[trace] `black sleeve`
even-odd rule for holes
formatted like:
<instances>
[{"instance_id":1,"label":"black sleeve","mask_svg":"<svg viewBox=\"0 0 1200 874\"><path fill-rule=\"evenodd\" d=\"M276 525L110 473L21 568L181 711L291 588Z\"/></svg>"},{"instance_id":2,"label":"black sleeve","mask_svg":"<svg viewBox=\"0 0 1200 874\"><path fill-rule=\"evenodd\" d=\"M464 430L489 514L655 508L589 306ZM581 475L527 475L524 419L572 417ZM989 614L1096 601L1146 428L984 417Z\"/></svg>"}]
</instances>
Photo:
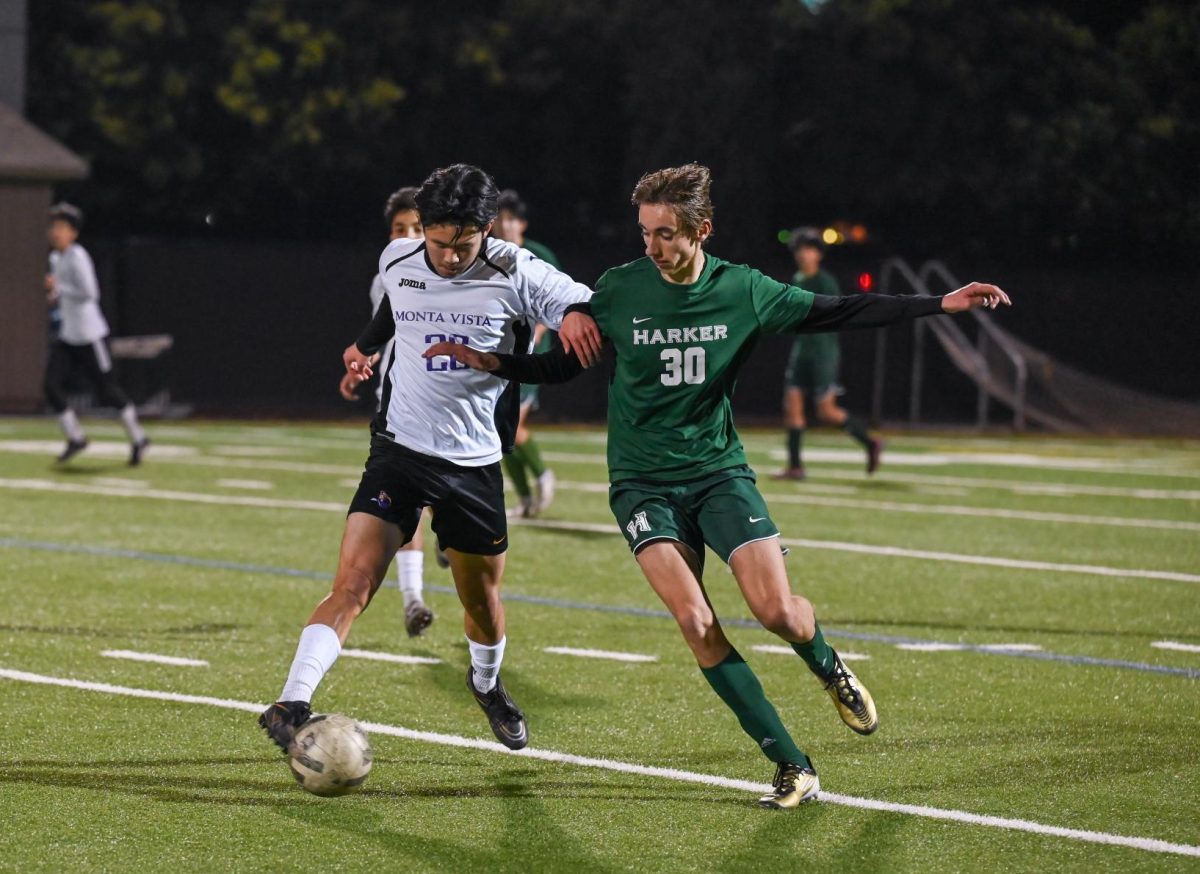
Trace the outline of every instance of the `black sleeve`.
<instances>
[{"instance_id":1,"label":"black sleeve","mask_svg":"<svg viewBox=\"0 0 1200 874\"><path fill-rule=\"evenodd\" d=\"M489 372L502 378L526 384L552 384L566 382L576 377L583 371L584 367L574 352L567 354L559 347L547 352L535 354L508 354L496 353L496 357L500 360L500 366Z\"/></svg>"},{"instance_id":2,"label":"black sleeve","mask_svg":"<svg viewBox=\"0 0 1200 874\"><path fill-rule=\"evenodd\" d=\"M943 313L940 297L908 295L855 294L846 296L833 296L816 294L814 298L812 309L802 323L795 329L796 333L823 332L882 327L915 318Z\"/></svg>"},{"instance_id":3,"label":"black sleeve","mask_svg":"<svg viewBox=\"0 0 1200 874\"><path fill-rule=\"evenodd\" d=\"M360 351L367 355L372 354L381 348L395 335L395 323L388 296L385 294L371 321L356 340L356 345Z\"/></svg>"}]
</instances>

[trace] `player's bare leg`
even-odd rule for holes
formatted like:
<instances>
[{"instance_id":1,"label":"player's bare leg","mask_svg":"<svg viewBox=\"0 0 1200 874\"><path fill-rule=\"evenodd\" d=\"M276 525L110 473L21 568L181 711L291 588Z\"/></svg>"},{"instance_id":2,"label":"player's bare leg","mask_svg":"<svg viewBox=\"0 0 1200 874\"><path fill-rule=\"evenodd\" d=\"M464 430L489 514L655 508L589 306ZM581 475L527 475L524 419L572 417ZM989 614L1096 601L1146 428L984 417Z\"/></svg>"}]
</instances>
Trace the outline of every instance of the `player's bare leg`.
<instances>
[{"instance_id":1,"label":"player's bare leg","mask_svg":"<svg viewBox=\"0 0 1200 874\"><path fill-rule=\"evenodd\" d=\"M730 565L748 606L763 627L787 641L823 684L837 708L839 715L848 726L860 734L871 734L879 725L872 696L833 649L825 642L811 604L807 599L792 593L777 538L746 543L730 556Z\"/></svg>"},{"instance_id":2,"label":"player's bare leg","mask_svg":"<svg viewBox=\"0 0 1200 874\"><path fill-rule=\"evenodd\" d=\"M504 607L499 596L505 562L505 554L483 556L448 548L446 552L459 598L464 608L464 628L471 657L467 675L467 685L479 705L483 709L498 740L511 749L521 749L528 744L528 732L524 714L509 695L500 678L500 669L506 644Z\"/></svg>"},{"instance_id":3,"label":"player's bare leg","mask_svg":"<svg viewBox=\"0 0 1200 874\"><path fill-rule=\"evenodd\" d=\"M347 518L340 550L338 566L331 591L317 606L302 632L289 674L278 701L260 716L259 722L274 742L286 751L297 730L311 715L311 701L318 684L335 662L355 620L366 608L385 577L391 559L401 544L402 534L399 527L365 513L351 513Z\"/></svg>"},{"instance_id":4,"label":"player's bare leg","mask_svg":"<svg viewBox=\"0 0 1200 874\"><path fill-rule=\"evenodd\" d=\"M757 677L724 635L700 578L701 568L697 557L691 549L676 541L657 541L642 548L637 554L637 560L648 581L675 619L707 682L734 713L743 729L776 766L772 792L758 800L761 806L777 809L790 809L816 797L819 791L819 780L810 759L795 743L783 725L774 707L766 697Z\"/></svg>"}]
</instances>

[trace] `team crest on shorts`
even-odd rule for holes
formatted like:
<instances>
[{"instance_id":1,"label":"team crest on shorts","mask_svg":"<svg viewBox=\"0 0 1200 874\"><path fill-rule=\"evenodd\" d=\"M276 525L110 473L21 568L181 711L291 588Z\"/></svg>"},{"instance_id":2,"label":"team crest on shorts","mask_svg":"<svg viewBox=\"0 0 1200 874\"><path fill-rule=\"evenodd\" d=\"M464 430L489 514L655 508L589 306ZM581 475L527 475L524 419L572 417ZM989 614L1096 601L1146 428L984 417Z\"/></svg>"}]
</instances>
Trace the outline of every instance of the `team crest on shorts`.
<instances>
[{"instance_id":1,"label":"team crest on shorts","mask_svg":"<svg viewBox=\"0 0 1200 874\"><path fill-rule=\"evenodd\" d=\"M392 500L385 490L381 490L378 496L370 500L378 505L381 509L386 510L391 506Z\"/></svg>"},{"instance_id":2,"label":"team crest on shorts","mask_svg":"<svg viewBox=\"0 0 1200 874\"><path fill-rule=\"evenodd\" d=\"M649 532L651 527L647 519L645 511L638 511L626 527L631 539L636 540L638 536L638 532Z\"/></svg>"}]
</instances>

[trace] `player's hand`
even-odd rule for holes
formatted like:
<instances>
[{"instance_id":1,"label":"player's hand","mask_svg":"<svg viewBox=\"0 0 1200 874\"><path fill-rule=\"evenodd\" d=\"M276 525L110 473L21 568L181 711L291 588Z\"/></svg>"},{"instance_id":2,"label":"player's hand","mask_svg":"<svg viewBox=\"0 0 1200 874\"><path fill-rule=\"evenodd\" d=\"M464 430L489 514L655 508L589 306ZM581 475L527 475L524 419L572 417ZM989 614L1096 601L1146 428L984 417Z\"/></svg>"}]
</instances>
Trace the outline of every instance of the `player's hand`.
<instances>
[{"instance_id":1,"label":"player's hand","mask_svg":"<svg viewBox=\"0 0 1200 874\"><path fill-rule=\"evenodd\" d=\"M53 293L56 289L56 277L51 273L46 273L44 279L44 289L48 292Z\"/></svg>"},{"instance_id":2,"label":"player's hand","mask_svg":"<svg viewBox=\"0 0 1200 874\"><path fill-rule=\"evenodd\" d=\"M493 354L479 351L471 348L463 344L451 342L440 342L432 345L421 354L427 359L445 355L450 356L458 362L476 370L490 371L500 367L500 359Z\"/></svg>"},{"instance_id":3,"label":"player's hand","mask_svg":"<svg viewBox=\"0 0 1200 874\"><path fill-rule=\"evenodd\" d=\"M362 380L354 374L348 371L342 378L337 389L344 400L351 401L358 400L357 389Z\"/></svg>"},{"instance_id":4,"label":"player's hand","mask_svg":"<svg viewBox=\"0 0 1200 874\"><path fill-rule=\"evenodd\" d=\"M949 313L957 313L980 307L991 309L996 309L1000 304L1011 305L1011 301L1005 292L995 285L973 282L941 298L943 311Z\"/></svg>"},{"instance_id":5,"label":"player's hand","mask_svg":"<svg viewBox=\"0 0 1200 874\"><path fill-rule=\"evenodd\" d=\"M378 359L373 356L369 356L359 350L356 343L352 343L343 351L343 362L348 376L356 378L356 385L370 378L373 373L373 361Z\"/></svg>"},{"instance_id":6,"label":"player's hand","mask_svg":"<svg viewBox=\"0 0 1200 874\"><path fill-rule=\"evenodd\" d=\"M591 367L600 361L601 334L593 318L580 312L567 313L563 320L559 333L565 353L574 352L576 356L585 367Z\"/></svg>"}]
</instances>

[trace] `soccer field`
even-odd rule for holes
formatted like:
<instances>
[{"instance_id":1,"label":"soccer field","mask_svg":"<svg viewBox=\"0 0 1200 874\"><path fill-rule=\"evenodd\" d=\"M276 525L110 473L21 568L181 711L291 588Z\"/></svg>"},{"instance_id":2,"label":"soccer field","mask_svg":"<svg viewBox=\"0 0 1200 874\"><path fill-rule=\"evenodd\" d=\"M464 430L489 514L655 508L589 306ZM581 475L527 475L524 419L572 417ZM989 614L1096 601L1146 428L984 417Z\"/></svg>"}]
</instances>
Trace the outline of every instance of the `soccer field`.
<instances>
[{"instance_id":1,"label":"soccer field","mask_svg":"<svg viewBox=\"0 0 1200 874\"><path fill-rule=\"evenodd\" d=\"M537 429L544 456L560 478L557 500L541 520L513 527L504 589L509 619L504 681L529 718L530 748L514 755L497 744L463 680L468 661L458 602L427 541L426 595L438 618L424 638L406 638L398 591L385 588L355 626L345 652L316 695L315 710L350 714L369 727L375 767L361 794L330 800L304 794L254 717L279 692L303 622L329 585L345 513L367 449L365 425L160 424L145 466L129 470L117 425L92 425L90 449L63 469L50 463L61 442L50 419L0 419L0 703L0 870L293 870L512 871L1197 871L1200 855L1200 443L892 435L881 472L868 481L853 443L831 432L807 440L807 483L759 482L785 541L794 589L813 600L827 636L876 697L882 728L869 738L852 734L800 660L752 621L728 570L709 554L706 583L719 616L821 775L822 800L785 814L753 805L774 771L704 681L676 629L634 564L607 508L603 431ZM762 473L782 466L780 433L744 433L751 462Z\"/></svg>"}]
</instances>

